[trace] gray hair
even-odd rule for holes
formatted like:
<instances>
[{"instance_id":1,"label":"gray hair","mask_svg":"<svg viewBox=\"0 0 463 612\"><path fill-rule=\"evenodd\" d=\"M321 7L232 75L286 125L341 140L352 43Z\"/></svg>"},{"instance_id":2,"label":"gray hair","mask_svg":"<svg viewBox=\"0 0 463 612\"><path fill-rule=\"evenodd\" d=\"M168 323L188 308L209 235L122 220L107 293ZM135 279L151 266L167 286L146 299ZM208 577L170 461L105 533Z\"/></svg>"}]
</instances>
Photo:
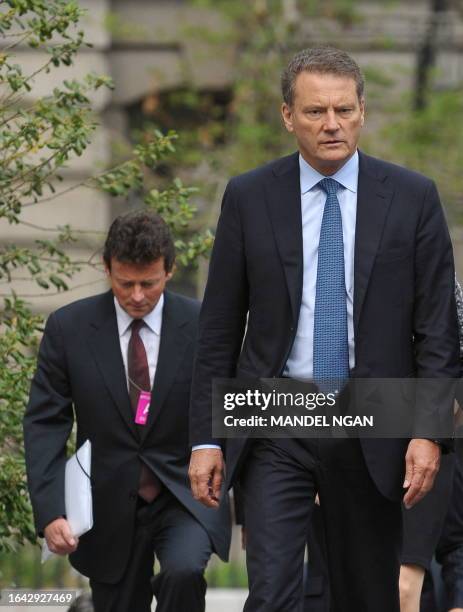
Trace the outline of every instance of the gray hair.
<instances>
[{"instance_id":1,"label":"gray hair","mask_svg":"<svg viewBox=\"0 0 463 612\"><path fill-rule=\"evenodd\" d=\"M281 81L281 87L284 102L289 106L292 106L294 99L294 87L297 76L304 71L322 74L332 74L344 77L350 77L355 81L357 93L359 100L363 97L364 89L364 78L357 63L353 60L347 52L332 47L307 48L297 53L291 60L282 74Z\"/></svg>"}]
</instances>

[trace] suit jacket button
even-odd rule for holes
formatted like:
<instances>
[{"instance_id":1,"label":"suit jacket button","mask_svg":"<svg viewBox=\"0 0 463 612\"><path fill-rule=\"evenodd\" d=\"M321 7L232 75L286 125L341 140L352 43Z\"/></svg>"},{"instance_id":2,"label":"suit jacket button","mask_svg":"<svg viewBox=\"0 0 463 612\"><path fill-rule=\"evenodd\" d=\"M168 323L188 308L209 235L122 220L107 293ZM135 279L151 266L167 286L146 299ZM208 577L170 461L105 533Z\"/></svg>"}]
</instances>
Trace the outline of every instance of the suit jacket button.
<instances>
[{"instance_id":1,"label":"suit jacket button","mask_svg":"<svg viewBox=\"0 0 463 612\"><path fill-rule=\"evenodd\" d=\"M138 492L135 490L131 490L129 493L129 498L132 500L136 500L138 496Z\"/></svg>"}]
</instances>

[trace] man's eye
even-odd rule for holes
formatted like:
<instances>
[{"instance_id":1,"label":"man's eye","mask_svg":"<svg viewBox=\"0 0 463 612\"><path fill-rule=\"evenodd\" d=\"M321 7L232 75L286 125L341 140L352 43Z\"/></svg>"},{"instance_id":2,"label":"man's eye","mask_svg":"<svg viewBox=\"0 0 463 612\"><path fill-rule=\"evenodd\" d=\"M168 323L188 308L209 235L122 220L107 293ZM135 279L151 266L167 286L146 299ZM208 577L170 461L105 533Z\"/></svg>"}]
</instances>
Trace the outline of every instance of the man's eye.
<instances>
[{"instance_id":1,"label":"man's eye","mask_svg":"<svg viewBox=\"0 0 463 612\"><path fill-rule=\"evenodd\" d=\"M350 108L343 108L341 109L340 110L341 114L346 115L346 114L350 114L352 111L352 109Z\"/></svg>"},{"instance_id":2,"label":"man's eye","mask_svg":"<svg viewBox=\"0 0 463 612\"><path fill-rule=\"evenodd\" d=\"M321 112L320 110L313 109L308 111L307 110L308 115L313 117L317 117L320 116Z\"/></svg>"}]
</instances>

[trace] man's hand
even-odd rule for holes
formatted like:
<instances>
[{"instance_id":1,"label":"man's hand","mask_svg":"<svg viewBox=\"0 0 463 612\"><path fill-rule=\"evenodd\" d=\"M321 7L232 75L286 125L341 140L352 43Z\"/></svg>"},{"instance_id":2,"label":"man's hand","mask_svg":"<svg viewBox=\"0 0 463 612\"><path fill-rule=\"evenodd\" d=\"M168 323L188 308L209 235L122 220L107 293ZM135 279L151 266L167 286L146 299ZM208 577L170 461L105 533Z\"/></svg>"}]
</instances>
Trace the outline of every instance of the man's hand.
<instances>
[{"instance_id":1,"label":"man's hand","mask_svg":"<svg viewBox=\"0 0 463 612\"><path fill-rule=\"evenodd\" d=\"M62 517L54 520L45 527L44 532L45 537L49 550L54 553L61 555L66 555L76 551L78 544L78 538L72 535L68 521Z\"/></svg>"},{"instance_id":2,"label":"man's hand","mask_svg":"<svg viewBox=\"0 0 463 612\"><path fill-rule=\"evenodd\" d=\"M219 449L213 449L207 448L192 451L189 469L189 475L193 497L208 507L217 508L219 505L219 500L224 470L223 452Z\"/></svg>"},{"instance_id":3,"label":"man's hand","mask_svg":"<svg viewBox=\"0 0 463 612\"><path fill-rule=\"evenodd\" d=\"M405 507L409 509L422 499L431 489L433 485L435 477L439 469L441 450L439 445L432 441L424 439L412 439L409 444L405 459L406 465L405 479L403 484L403 488L408 490L403 499Z\"/></svg>"}]
</instances>

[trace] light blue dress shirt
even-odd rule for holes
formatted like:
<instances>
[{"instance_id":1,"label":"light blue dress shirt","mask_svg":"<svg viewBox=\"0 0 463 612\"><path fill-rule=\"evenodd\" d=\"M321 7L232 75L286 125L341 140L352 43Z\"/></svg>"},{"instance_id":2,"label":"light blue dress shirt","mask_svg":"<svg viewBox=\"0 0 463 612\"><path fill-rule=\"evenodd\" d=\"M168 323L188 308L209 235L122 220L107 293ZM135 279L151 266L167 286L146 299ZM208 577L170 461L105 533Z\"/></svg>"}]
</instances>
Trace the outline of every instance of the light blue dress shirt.
<instances>
[{"instance_id":1,"label":"light blue dress shirt","mask_svg":"<svg viewBox=\"0 0 463 612\"><path fill-rule=\"evenodd\" d=\"M310 166L300 154L299 158L300 174L301 201L303 244L303 282L302 299L295 340L284 369L284 376L300 379L310 379L313 375L313 337L319 238L326 197L326 193L317 185L325 176ZM335 174L329 176L343 185L337 194L341 211L343 230L346 296L350 369L355 367L353 309L354 287L354 253L359 160L357 151Z\"/></svg>"}]
</instances>

